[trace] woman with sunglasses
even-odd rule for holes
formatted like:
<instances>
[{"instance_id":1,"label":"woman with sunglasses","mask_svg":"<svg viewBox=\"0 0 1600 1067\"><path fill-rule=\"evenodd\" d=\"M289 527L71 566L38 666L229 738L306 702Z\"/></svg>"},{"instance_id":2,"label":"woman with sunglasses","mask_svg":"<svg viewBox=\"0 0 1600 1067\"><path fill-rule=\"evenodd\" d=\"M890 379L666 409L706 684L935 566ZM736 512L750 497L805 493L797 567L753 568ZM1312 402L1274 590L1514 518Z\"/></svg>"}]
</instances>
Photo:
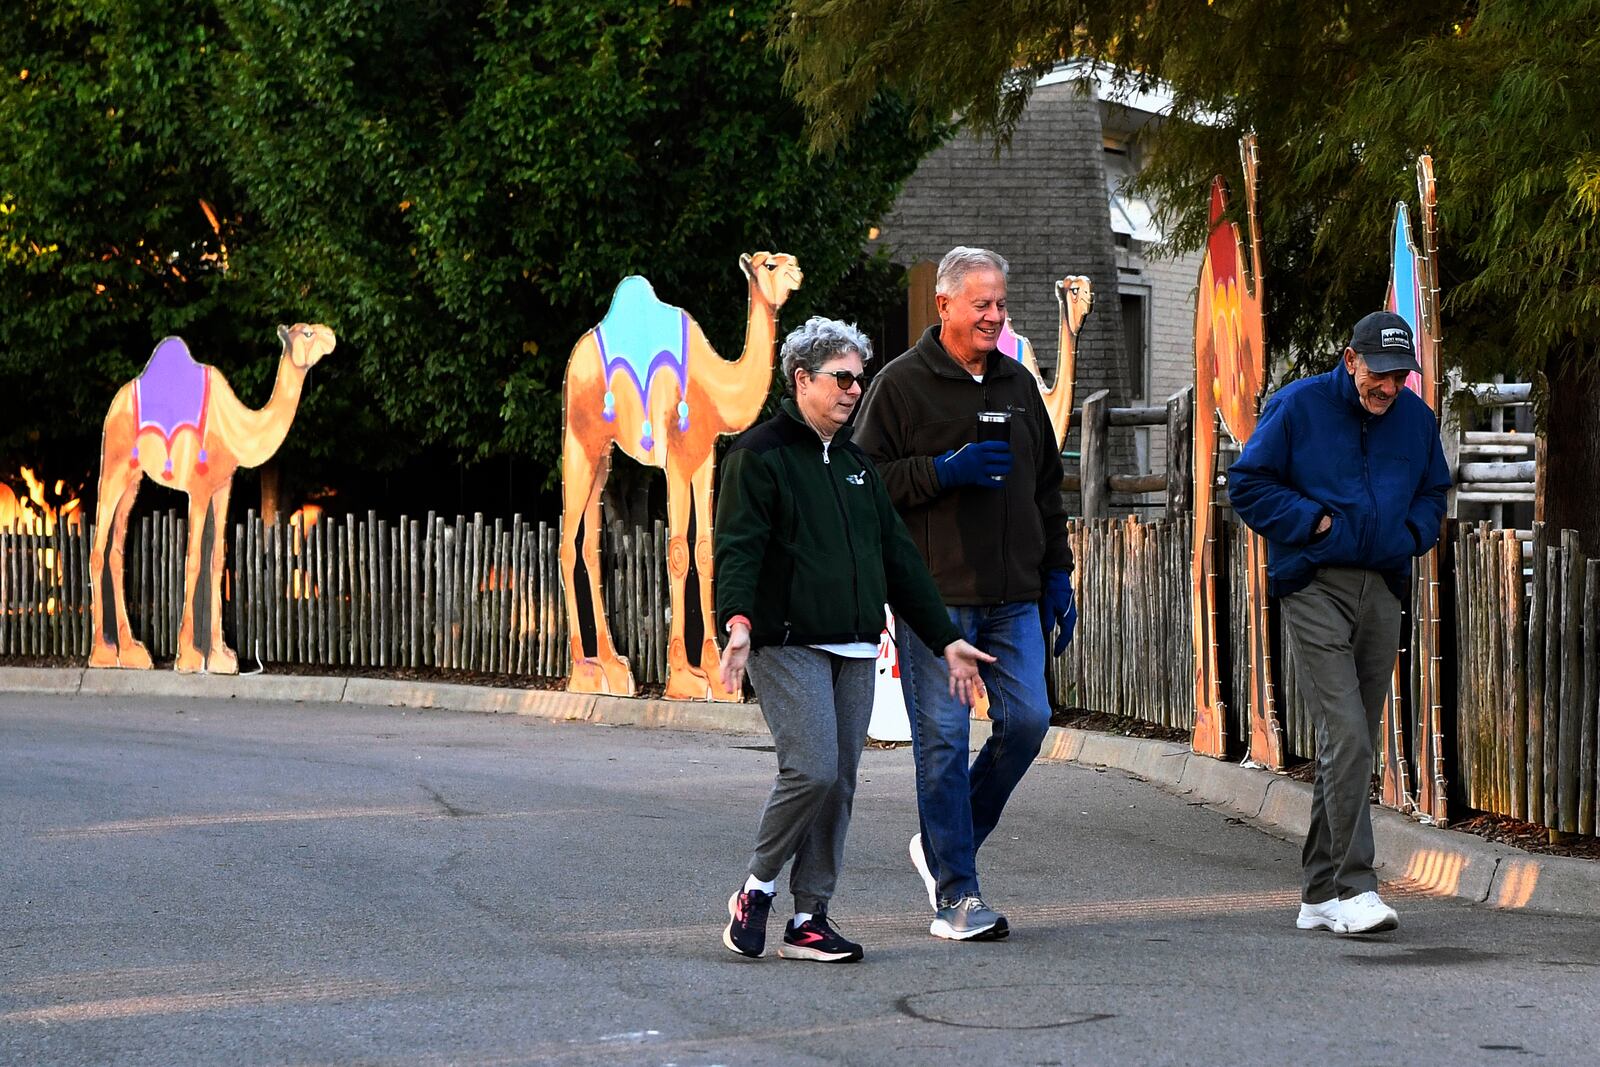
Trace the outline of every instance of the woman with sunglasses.
<instances>
[{"instance_id":1,"label":"woman with sunglasses","mask_svg":"<svg viewBox=\"0 0 1600 1067\"><path fill-rule=\"evenodd\" d=\"M977 665L994 660L959 637L933 581L870 461L849 439L847 424L861 395L863 362L871 357L871 343L854 326L815 316L784 339L780 367L788 393L778 413L741 436L724 460L714 539L717 623L728 636L720 665L725 686L737 692L747 669L774 741L780 770L761 817L747 881L731 896L724 945L741 956L760 957L765 951L766 925L781 868L792 859L790 882L797 914L786 926L778 955L788 958L847 963L862 959L862 947L842 936L829 919L875 687L875 662L886 604L947 662L950 692L971 705L983 690Z\"/></svg>"}]
</instances>

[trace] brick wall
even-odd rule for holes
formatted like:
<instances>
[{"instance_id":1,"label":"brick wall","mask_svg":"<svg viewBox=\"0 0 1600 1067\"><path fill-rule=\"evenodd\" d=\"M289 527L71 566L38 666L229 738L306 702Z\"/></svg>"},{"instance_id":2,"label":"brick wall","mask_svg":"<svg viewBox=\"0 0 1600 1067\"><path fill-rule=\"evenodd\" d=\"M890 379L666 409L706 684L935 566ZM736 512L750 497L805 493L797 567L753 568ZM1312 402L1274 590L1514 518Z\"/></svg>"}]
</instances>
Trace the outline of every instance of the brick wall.
<instances>
[{"instance_id":1,"label":"brick wall","mask_svg":"<svg viewBox=\"0 0 1600 1067\"><path fill-rule=\"evenodd\" d=\"M1122 376L1123 347L1120 319L1116 313L1117 271L1106 191L1099 104L1068 83L1039 87L1008 146L996 154L992 141L960 136L925 159L880 227L879 239L896 261L908 266L923 260L937 261L953 246L961 244L991 248L1010 262L1008 302L1014 330L1030 338L1049 378L1056 358L1058 315L1053 283L1069 274L1089 275L1097 294L1109 294L1109 301L1086 322L1079 348L1077 397L1101 388L1112 388L1116 404L1124 403ZM1121 449L1111 457L1116 470L1129 467L1132 455Z\"/></svg>"}]
</instances>

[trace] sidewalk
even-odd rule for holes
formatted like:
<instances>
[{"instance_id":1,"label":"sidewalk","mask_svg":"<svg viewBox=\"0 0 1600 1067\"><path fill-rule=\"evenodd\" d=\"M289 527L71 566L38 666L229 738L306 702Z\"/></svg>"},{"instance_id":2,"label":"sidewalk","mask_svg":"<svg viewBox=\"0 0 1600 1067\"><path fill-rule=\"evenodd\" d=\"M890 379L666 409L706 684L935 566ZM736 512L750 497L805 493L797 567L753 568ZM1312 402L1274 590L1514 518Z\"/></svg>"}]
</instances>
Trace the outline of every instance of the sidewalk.
<instances>
[{"instance_id":1,"label":"sidewalk","mask_svg":"<svg viewBox=\"0 0 1600 1067\"><path fill-rule=\"evenodd\" d=\"M766 731L757 705L712 704L571 694L563 691L517 689L354 677L179 675L173 672L0 667L0 691L95 697L136 696L339 703L508 714L609 725L753 733ZM1464 833L1425 826L1387 809L1373 810L1379 873L1386 880L1402 879L1437 892L1504 908L1600 918L1600 864L1579 859L1530 853ZM1118 769L1294 841L1304 837L1309 816L1311 786L1267 771L1197 756L1184 745L1052 726L1040 757ZM989 723L973 722L973 745L987 738Z\"/></svg>"}]
</instances>

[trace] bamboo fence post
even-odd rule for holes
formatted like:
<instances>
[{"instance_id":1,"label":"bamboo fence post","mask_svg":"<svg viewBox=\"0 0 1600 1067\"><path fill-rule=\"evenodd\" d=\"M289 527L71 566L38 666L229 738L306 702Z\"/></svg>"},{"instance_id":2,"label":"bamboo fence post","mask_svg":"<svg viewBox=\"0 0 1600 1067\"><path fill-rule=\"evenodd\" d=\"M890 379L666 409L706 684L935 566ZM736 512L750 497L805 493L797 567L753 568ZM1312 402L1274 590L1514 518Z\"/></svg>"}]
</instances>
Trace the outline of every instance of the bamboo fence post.
<instances>
[{"instance_id":1,"label":"bamboo fence post","mask_svg":"<svg viewBox=\"0 0 1600 1067\"><path fill-rule=\"evenodd\" d=\"M1561 704L1560 751L1558 756L1560 832L1576 833L1578 823L1578 761L1580 738L1578 723L1578 704L1581 698L1580 631L1583 590L1585 578L1585 560L1579 551L1576 531L1563 530L1561 539L1563 586L1561 661Z\"/></svg>"},{"instance_id":2,"label":"bamboo fence post","mask_svg":"<svg viewBox=\"0 0 1600 1067\"><path fill-rule=\"evenodd\" d=\"M1565 587L1562 580L1561 553L1557 536L1557 543L1549 546L1545 562L1546 582L1544 637L1544 770L1544 826L1559 831L1559 753L1561 741L1561 683L1560 660L1561 634L1561 604Z\"/></svg>"},{"instance_id":3,"label":"bamboo fence post","mask_svg":"<svg viewBox=\"0 0 1600 1067\"><path fill-rule=\"evenodd\" d=\"M519 512L513 516L514 541L513 550L515 573L515 595L512 627L513 643L512 670L518 674L529 674L528 662L527 623L529 616L527 549L528 545L528 525Z\"/></svg>"},{"instance_id":4,"label":"bamboo fence post","mask_svg":"<svg viewBox=\"0 0 1600 1067\"><path fill-rule=\"evenodd\" d=\"M35 589L35 560L34 537L31 531L25 531L20 535L21 545L20 563L22 578L22 600L19 610L23 633L25 654L32 655L37 653L34 631L37 613L33 609L33 604L36 598Z\"/></svg>"},{"instance_id":5,"label":"bamboo fence post","mask_svg":"<svg viewBox=\"0 0 1600 1067\"><path fill-rule=\"evenodd\" d=\"M1481 620L1480 672L1482 713L1478 721L1477 755L1482 767L1484 788L1482 806L1491 810L1499 809L1503 775L1504 702L1501 698L1503 662L1503 610L1498 585L1500 539L1498 530L1485 525L1479 544L1477 577Z\"/></svg>"},{"instance_id":6,"label":"bamboo fence post","mask_svg":"<svg viewBox=\"0 0 1600 1067\"><path fill-rule=\"evenodd\" d=\"M0 650L8 654L20 654L21 648L20 636L21 600L18 579L19 536L14 526L0 528L0 603L5 609L0 621Z\"/></svg>"},{"instance_id":7,"label":"bamboo fence post","mask_svg":"<svg viewBox=\"0 0 1600 1067\"><path fill-rule=\"evenodd\" d=\"M1506 593L1507 611L1504 617L1509 627L1506 643L1507 656L1505 673L1507 688L1511 698L1509 729L1509 804L1502 810L1518 819L1527 819L1528 711L1526 656L1527 636L1523 620L1524 598L1521 546L1512 531L1506 531L1502 546L1502 584Z\"/></svg>"},{"instance_id":8,"label":"bamboo fence post","mask_svg":"<svg viewBox=\"0 0 1600 1067\"><path fill-rule=\"evenodd\" d=\"M1600 561L1588 560L1585 566L1585 581L1580 623L1582 631L1582 694L1576 710L1579 734L1577 833L1593 836L1596 831L1596 708L1597 662L1600 658L1596 644L1596 612L1600 597Z\"/></svg>"},{"instance_id":9,"label":"bamboo fence post","mask_svg":"<svg viewBox=\"0 0 1600 1067\"><path fill-rule=\"evenodd\" d=\"M371 554L371 512L367 521L355 520L353 524L352 574L354 593L352 604L352 626L355 636L354 663L364 667L373 665L371 653L372 603L370 558Z\"/></svg>"},{"instance_id":10,"label":"bamboo fence post","mask_svg":"<svg viewBox=\"0 0 1600 1067\"><path fill-rule=\"evenodd\" d=\"M387 650L389 631L388 606L388 523L374 512L369 512L368 523L370 544L369 567L369 580L371 584L370 613L370 666L388 667Z\"/></svg>"},{"instance_id":11,"label":"bamboo fence post","mask_svg":"<svg viewBox=\"0 0 1600 1067\"><path fill-rule=\"evenodd\" d=\"M1536 521L1533 527L1533 550L1531 559L1532 587L1528 616L1526 664L1528 679L1528 725L1526 789L1526 818L1535 824L1544 822L1544 661L1546 577L1545 571L1546 541L1545 524Z\"/></svg>"},{"instance_id":12,"label":"bamboo fence post","mask_svg":"<svg viewBox=\"0 0 1600 1067\"><path fill-rule=\"evenodd\" d=\"M468 528L465 516L458 516L450 530L450 549L448 578L449 586L449 666L453 669L466 669L468 665L464 657L465 619L465 589L464 570L467 546Z\"/></svg>"},{"instance_id":13,"label":"bamboo fence post","mask_svg":"<svg viewBox=\"0 0 1600 1067\"><path fill-rule=\"evenodd\" d=\"M437 615L436 600L437 593L436 560L439 539L437 534L438 520L436 513L430 509L425 520L421 565L422 595L422 609L420 622L421 660L424 666L439 666Z\"/></svg>"},{"instance_id":14,"label":"bamboo fence post","mask_svg":"<svg viewBox=\"0 0 1600 1067\"><path fill-rule=\"evenodd\" d=\"M0 654L13 654L15 650L12 644L14 614L17 604L13 574L13 561L15 554L13 543L14 534L11 526L0 526Z\"/></svg>"},{"instance_id":15,"label":"bamboo fence post","mask_svg":"<svg viewBox=\"0 0 1600 1067\"><path fill-rule=\"evenodd\" d=\"M390 585L389 606L389 663L394 666L407 666L406 640L408 631L406 623L407 597L405 554L406 550L405 539L407 520L403 514L390 528L388 540L390 561L387 570Z\"/></svg>"},{"instance_id":16,"label":"bamboo fence post","mask_svg":"<svg viewBox=\"0 0 1600 1067\"><path fill-rule=\"evenodd\" d=\"M330 666L338 663L337 624L339 601L336 590L337 578L337 527L329 516L318 521L321 558L319 570L319 600L321 604L322 631L321 648L322 662Z\"/></svg>"},{"instance_id":17,"label":"bamboo fence post","mask_svg":"<svg viewBox=\"0 0 1600 1067\"><path fill-rule=\"evenodd\" d=\"M246 527L236 521L231 528L233 544L232 552L234 564L231 586L234 635L234 646L242 665L244 655L246 628L243 617L246 602L245 591L245 551Z\"/></svg>"},{"instance_id":18,"label":"bamboo fence post","mask_svg":"<svg viewBox=\"0 0 1600 1067\"><path fill-rule=\"evenodd\" d=\"M327 621L328 631L327 650L328 662L333 665L344 665L348 663L344 642L345 638L344 618L345 608L345 563L343 529L337 519L329 515L325 517L327 544L327 560L325 568L324 589L328 598Z\"/></svg>"},{"instance_id":19,"label":"bamboo fence post","mask_svg":"<svg viewBox=\"0 0 1600 1067\"><path fill-rule=\"evenodd\" d=\"M506 631L506 622L502 592L505 574L505 560L503 544L503 521L497 517L493 522L490 537L487 598L489 615L487 663L487 669L496 673L503 673L503 642Z\"/></svg>"}]
</instances>

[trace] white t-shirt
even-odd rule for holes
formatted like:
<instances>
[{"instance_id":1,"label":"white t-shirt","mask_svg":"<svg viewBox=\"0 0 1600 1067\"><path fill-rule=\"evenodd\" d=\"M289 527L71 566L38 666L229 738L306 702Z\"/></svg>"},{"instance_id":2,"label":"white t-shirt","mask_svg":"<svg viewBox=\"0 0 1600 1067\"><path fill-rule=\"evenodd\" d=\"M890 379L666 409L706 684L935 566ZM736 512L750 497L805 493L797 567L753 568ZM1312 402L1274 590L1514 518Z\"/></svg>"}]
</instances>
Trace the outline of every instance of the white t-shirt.
<instances>
[{"instance_id":1,"label":"white t-shirt","mask_svg":"<svg viewBox=\"0 0 1600 1067\"><path fill-rule=\"evenodd\" d=\"M845 658L863 659L868 658L876 658L878 654L878 644L866 642L852 642L832 644L815 644L808 647Z\"/></svg>"}]
</instances>

